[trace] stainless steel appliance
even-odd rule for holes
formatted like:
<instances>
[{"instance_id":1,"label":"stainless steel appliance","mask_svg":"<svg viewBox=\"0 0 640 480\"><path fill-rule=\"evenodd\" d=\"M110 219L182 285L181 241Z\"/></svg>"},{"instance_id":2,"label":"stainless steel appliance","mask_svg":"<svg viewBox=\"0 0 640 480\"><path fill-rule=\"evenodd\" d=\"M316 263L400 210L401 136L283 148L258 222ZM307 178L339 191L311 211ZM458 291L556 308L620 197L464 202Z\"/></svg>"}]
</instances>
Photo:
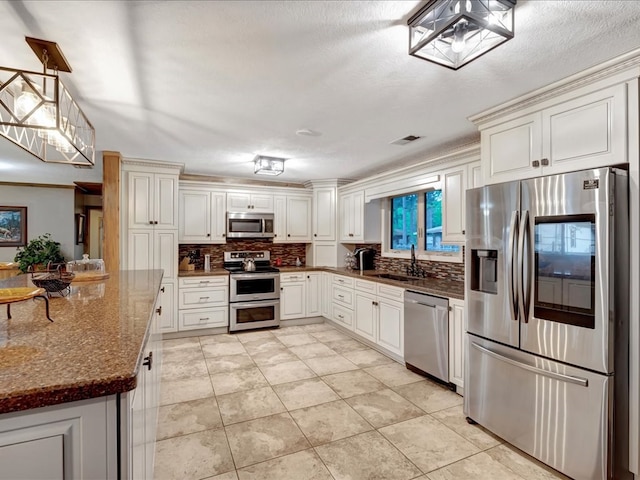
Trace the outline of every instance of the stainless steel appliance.
<instances>
[{"instance_id":1,"label":"stainless steel appliance","mask_svg":"<svg viewBox=\"0 0 640 480\"><path fill-rule=\"evenodd\" d=\"M270 265L270 251L237 251L224 253L224 268L230 272L230 332L258 328L279 326L280 320L280 277L279 270Z\"/></svg>"},{"instance_id":2,"label":"stainless steel appliance","mask_svg":"<svg viewBox=\"0 0 640 480\"><path fill-rule=\"evenodd\" d=\"M467 191L466 201L466 297L468 321L464 408L467 416L521 449L561 472L576 479L631 479L628 469L628 270L629 266L628 205L628 185L626 172L618 169L602 168L483 187Z\"/></svg>"},{"instance_id":3,"label":"stainless steel appliance","mask_svg":"<svg viewBox=\"0 0 640 480\"><path fill-rule=\"evenodd\" d=\"M229 212L227 215L227 229L226 234L227 238L274 238L274 214L270 213L233 213Z\"/></svg>"},{"instance_id":4,"label":"stainless steel appliance","mask_svg":"<svg viewBox=\"0 0 640 480\"><path fill-rule=\"evenodd\" d=\"M375 250L370 248L363 247L355 249L353 254L355 259L355 269L362 271L365 270L374 270L374 264Z\"/></svg>"},{"instance_id":5,"label":"stainless steel appliance","mask_svg":"<svg viewBox=\"0 0 640 480\"><path fill-rule=\"evenodd\" d=\"M431 375L445 383L449 384L449 338L448 315L448 300L442 298L407 290L404 297L405 352L404 357L407 368Z\"/></svg>"}]
</instances>

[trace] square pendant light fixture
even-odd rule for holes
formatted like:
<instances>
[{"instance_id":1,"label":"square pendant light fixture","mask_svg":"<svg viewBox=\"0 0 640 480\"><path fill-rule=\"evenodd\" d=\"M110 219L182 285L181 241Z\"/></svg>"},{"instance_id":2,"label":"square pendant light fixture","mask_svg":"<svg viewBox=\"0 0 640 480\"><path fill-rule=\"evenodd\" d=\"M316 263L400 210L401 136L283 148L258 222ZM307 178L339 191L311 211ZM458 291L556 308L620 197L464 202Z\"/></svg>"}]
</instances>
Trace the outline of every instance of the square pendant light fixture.
<instances>
[{"instance_id":1,"label":"square pendant light fixture","mask_svg":"<svg viewBox=\"0 0 640 480\"><path fill-rule=\"evenodd\" d=\"M409 54L444 66L456 70L514 36L514 8L517 0L429 0L419 11L408 20L410 40L409 45Z\"/></svg>"},{"instance_id":2,"label":"square pendant light fixture","mask_svg":"<svg viewBox=\"0 0 640 480\"><path fill-rule=\"evenodd\" d=\"M95 164L95 130L67 89L60 80L58 71L72 72L58 45L54 42L26 37L26 40L43 64L43 73L0 67L0 135L16 144L44 162L90 167Z\"/></svg>"},{"instance_id":3,"label":"square pendant light fixture","mask_svg":"<svg viewBox=\"0 0 640 480\"><path fill-rule=\"evenodd\" d=\"M263 156L258 155L254 160L254 174L271 175L273 176L282 174L284 170L284 163L285 159L282 158Z\"/></svg>"}]
</instances>

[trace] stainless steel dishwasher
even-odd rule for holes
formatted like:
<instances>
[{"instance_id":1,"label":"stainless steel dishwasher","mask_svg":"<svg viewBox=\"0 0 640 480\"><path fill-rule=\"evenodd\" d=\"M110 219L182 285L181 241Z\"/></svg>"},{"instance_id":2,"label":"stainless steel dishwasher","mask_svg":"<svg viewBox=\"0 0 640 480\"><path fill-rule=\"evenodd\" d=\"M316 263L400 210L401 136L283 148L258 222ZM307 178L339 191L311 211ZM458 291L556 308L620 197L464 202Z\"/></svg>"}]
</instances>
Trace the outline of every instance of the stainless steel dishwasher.
<instances>
[{"instance_id":1,"label":"stainless steel dishwasher","mask_svg":"<svg viewBox=\"0 0 640 480\"><path fill-rule=\"evenodd\" d=\"M404 304L405 353L404 357L407 368L428 374L450 385L449 378L449 333L448 310L448 299L411 291L405 291Z\"/></svg>"}]
</instances>

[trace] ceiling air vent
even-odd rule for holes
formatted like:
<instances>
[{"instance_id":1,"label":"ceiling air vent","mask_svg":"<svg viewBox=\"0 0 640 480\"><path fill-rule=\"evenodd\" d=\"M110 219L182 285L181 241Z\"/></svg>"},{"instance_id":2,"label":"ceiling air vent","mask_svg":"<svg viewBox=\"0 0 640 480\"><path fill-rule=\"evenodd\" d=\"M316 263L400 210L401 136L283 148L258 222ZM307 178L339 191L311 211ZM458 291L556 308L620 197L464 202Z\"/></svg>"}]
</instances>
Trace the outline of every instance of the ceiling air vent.
<instances>
[{"instance_id":1,"label":"ceiling air vent","mask_svg":"<svg viewBox=\"0 0 640 480\"><path fill-rule=\"evenodd\" d=\"M413 142L423 137L413 135L409 135L407 136L399 139L392 142L390 143L393 145L405 145L409 143Z\"/></svg>"}]
</instances>

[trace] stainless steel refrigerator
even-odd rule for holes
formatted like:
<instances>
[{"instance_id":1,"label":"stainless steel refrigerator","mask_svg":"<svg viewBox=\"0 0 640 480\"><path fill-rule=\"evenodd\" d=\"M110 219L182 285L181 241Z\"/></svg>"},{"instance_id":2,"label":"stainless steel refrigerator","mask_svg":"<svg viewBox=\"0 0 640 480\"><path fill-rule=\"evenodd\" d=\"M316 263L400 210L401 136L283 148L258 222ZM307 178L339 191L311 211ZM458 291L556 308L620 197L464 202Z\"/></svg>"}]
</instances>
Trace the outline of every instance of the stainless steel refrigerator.
<instances>
[{"instance_id":1,"label":"stainless steel refrigerator","mask_svg":"<svg viewBox=\"0 0 640 480\"><path fill-rule=\"evenodd\" d=\"M628 468L628 274L629 267L628 186L626 171L603 168L487 186L467 191L466 201L466 283L467 325L464 411L468 417L522 450L563 473L577 479L631 478Z\"/></svg>"}]
</instances>

